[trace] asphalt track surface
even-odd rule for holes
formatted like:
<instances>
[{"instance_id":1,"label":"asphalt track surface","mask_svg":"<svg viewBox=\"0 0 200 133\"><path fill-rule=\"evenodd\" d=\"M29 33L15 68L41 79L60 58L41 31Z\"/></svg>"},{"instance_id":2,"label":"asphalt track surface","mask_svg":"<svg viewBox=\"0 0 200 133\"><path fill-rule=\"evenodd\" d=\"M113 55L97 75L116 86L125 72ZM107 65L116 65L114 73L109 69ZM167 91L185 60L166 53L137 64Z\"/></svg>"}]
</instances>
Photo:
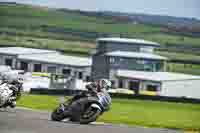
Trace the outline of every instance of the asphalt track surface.
<instances>
[{"instance_id":1,"label":"asphalt track surface","mask_svg":"<svg viewBox=\"0 0 200 133\"><path fill-rule=\"evenodd\" d=\"M56 122L50 121L50 114L49 112L37 111L22 109L17 108L19 109L11 110L0 110L0 133L176 133L183 132L178 130L162 129L151 128L135 127L130 127L123 125L117 125L105 124L95 123L88 125L83 125L75 124L68 122Z\"/></svg>"}]
</instances>

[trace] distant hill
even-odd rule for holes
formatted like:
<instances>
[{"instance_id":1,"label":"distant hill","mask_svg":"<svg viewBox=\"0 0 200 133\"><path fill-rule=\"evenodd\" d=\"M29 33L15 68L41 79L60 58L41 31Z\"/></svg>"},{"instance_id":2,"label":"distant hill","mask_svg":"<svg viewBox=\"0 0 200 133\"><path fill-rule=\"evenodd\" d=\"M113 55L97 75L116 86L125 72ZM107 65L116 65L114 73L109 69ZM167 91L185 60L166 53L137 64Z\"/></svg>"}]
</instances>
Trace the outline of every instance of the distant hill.
<instances>
[{"instance_id":1,"label":"distant hill","mask_svg":"<svg viewBox=\"0 0 200 133\"><path fill-rule=\"evenodd\" d=\"M119 16L126 17L130 20L129 21L136 23L140 23L149 24L158 25L162 26L167 27L172 30L180 30L187 32L191 32L195 33L196 32L200 32L200 20L199 20L195 18L177 17L168 16L156 15L144 14L128 13L110 12L104 12L105 15L115 16Z\"/></svg>"},{"instance_id":2,"label":"distant hill","mask_svg":"<svg viewBox=\"0 0 200 133\"><path fill-rule=\"evenodd\" d=\"M117 35L126 34L129 36L134 34L145 33L160 32L160 26L154 26L141 24L133 25L132 23L128 23L114 20L113 17L103 17L87 16L75 11L69 10L64 10L66 11L54 9L43 7L45 8L35 6L18 4L7 4L3 3L5 4L0 4L0 17L1 21L0 23L0 27L6 27L18 29L23 30L23 29L28 30L37 30L49 32L54 33L59 33L63 34L64 33L76 35L80 34L80 36L84 36L89 39L94 39L101 35L106 36L111 34Z\"/></svg>"},{"instance_id":3,"label":"distant hill","mask_svg":"<svg viewBox=\"0 0 200 133\"><path fill-rule=\"evenodd\" d=\"M13 2L0 2L0 47L16 46L38 48L58 50L66 54L71 54L81 56L88 56L96 48L95 41L98 37L116 37L137 38L157 42L161 44L161 47L155 50L159 54L168 57L176 61L182 61L186 62L190 61L199 63L200 56L200 39L199 20L190 18L180 18L164 16L141 14L132 14L104 11L106 12L89 12L77 10L61 9L57 9L40 6L21 4ZM199 73L199 67L191 66L191 68L185 69L185 65L175 65L170 71L182 72L191 74L195 74Z\"/></svg>"},{"instance_id":4,"label":"distant hill","mask_svg":"<svg viewBox=\"0 0 200 133\"><path fill-rule=\"evenodd\" d=\"M38 44L43 44L45 48L53 47L56 50L56 46L52 42L61 42L65 45L67 41L72 41L87 42L95 44L95 40L99 37L109 37L107 36L134 38L138 38L157 42L161 44L160 52L161 51L177 52L195 54L200 54L200 36L198 28L199 20L194 19L170 17L166 16L161 16L138 14L132 14L112 12L89 12L76 10L62 9L57 9L45 7L21 4L13 3L4 3L0 2L0 45L16 44L25 46L34 44L34 47L41 47L43 46ZM94 47L89 45L84 51L88 52L87 48ZM81 51L81 48L77 47L75 51ZM191 30L190 28L195 26L197 27ZM180 23L185 25L184 26L180 26L179 22ZM66 49L63 45L61 49ZM50 42L51 42L51 47L49 46ZM22 44L22 40L24 40Z\"/></svg>"},{"instance_id":5,"label":"distant hill","mask_svg":"<svg viewBox=\"0 0 200 133\"><path fill-rule=\"evenodd\" d=\"M123 16L127 17L132 21L136 21L144 23L155 24L166 25L183 26L200 26L200 20L199 20L195 18L178 17L169 16L155 15L146 14L132 13L124 13L116 12L106 11L102 13L106 14L104 15L117 16Z\"/></svg>"},{"instance_id":6,"label":"distant hill","mask_svg":"<svg viewBox=\"0 0 200 133\"><path fill-rule=\"evenodd\" d=\"M155 15L146 14L132 13L126 13L107 11L100 11L102 12L90 11L72 10L66 9L52 9L44 7L43 8L44 9L49 9L49 11L47 12L58 15L58 17L62 17L66 16L62 13L64 12L64 13L69 15L70 14L83 18L84 17L89 19L92 18L94 19L89 21L91 21L99 20L95 22L97 23L99 22L105 24L125 23L141 24L158 26L161 27L163 32L188 33L192 33L192 35L199 35L200 37L200 20L196 19L196 18L176 17L169 16ZM23 5L24 7L28 5L18 4L15 2L0 2L1 7L2 6L10 6L14 5L18 6ZM42 7L29 5L29 8L30 7L34 8L35 6L35 9L40 8L42 9ZM54 10L54 12L50 11ZM3 15L1 12L0 14ZM30 8L28 9L31 10ZM43 13L42 11L41 14Z\"/></svg>"},{"instance_id":7,"label":"distant hill","mask_svg":"<svg viewBox=\"0 0 200 133\"><path fill-rule=\"evenodd\" d=\"M67 12L71 11L72 12L76 12L82 15L96 17L100 17L107 18L111 19L116 22L130 23L139 24L137 23L143 24L160 26L166 29L162 30L164 31L170 32L180 32L191 33L195 35L200 35L200 20L199 20L195 18L177 17L168 16L156 15L145 14L133 13L126 13L107 11L101 12L89 11L91 12L76 10L59 9L62 11L66 11Z\"/></svg>"}]
</instances>

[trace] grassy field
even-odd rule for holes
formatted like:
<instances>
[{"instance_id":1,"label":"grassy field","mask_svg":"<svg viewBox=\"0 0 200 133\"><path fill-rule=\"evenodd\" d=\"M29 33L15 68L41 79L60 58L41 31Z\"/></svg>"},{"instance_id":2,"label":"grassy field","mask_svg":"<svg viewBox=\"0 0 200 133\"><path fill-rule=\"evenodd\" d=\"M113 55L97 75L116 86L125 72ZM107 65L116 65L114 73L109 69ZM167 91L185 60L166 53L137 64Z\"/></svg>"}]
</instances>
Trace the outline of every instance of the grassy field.
<instances>
[{"instance_id":1,"label":"grassy field","mask_svg":"<svg viewBox=\"0 0 200 133\"><path fill-rule=\"evenodd\" d=\"M168 52L166 51L156 51L157 54L168 57L170 59L177 59L182 60L193 61L191 60L196 61L200 61L200 55L189 54L183 53Z\"/></svg>"},{"instance_id":2,"label":"grassy field","mask_svg":"<svg viewBox=\"0 0 200 133\"><path fill-rule=\"evenodd\" d=\"M23 36L16 36L0 35L0 46L13 46L30 47L35 48L50 49L64 51L65 53L69 53L69 54L73 53L82 54L88 55L91 51L95 49L96 46L95 43L85 42L76 41L72 41L68 40L69 41L63 40L54 39L48 38L38 38Z\"/></svg>"},{"instance_id":3,"label":"grassy field","mask_svg":"<svg viewBox=\"0 0 200 133\"><path fill-rule=\"evenodd\" d=\"M168 63L168 71L172 72L176 72L181 73L190 74L199 76L200 74L200 65L196 65L186 64L188 65L180 64L172 63Z\"/></svg>"},{"instance_id":4,"label":"grassy field","mask_svg":"<svg viewBox=\"0 0 200 133\"><path fill-rule=\"evenodd\" d=\"M0 17L2 21L1 20L0 26L6 27L7 26L11 26L28 28L33 27L39 27L43 25L50 26L60 27L65 28L71 28L77 30L93 31L98 32L104 32L121 33L125 32L126 33L145 32L149 32L160 31L159 27L148 26L141 24L136 25L130 24L113 23L109 24L108 22L113 22L111 21L112 20L93 17L84 16L77 13L67 12L63 12L58 10L52 9L47 9L47 8L25 5L0 5Z\"/></svg>"},{"instance_id":5,"label":"grassy field","mask_svg":"<svg viewBox=\"0 0 200 133\"><path fill-rule=\"evenodd\" d=\"M137 125L151 127L160 127L180 129L191 130L200 130L200 105L198 104L191 104L175 103L161 102L151 101L139 100L117 99L113 99L113 103L110 111L106 113L103 116L102 115L98 121L110 123L123 124L133 125L131 126ZM58 104L60 99L56 96L36 95L23 95L23 97L18 101L17 105L22 107L26 107L36 109L52 111Z\"/></svg>"}]
</instances>

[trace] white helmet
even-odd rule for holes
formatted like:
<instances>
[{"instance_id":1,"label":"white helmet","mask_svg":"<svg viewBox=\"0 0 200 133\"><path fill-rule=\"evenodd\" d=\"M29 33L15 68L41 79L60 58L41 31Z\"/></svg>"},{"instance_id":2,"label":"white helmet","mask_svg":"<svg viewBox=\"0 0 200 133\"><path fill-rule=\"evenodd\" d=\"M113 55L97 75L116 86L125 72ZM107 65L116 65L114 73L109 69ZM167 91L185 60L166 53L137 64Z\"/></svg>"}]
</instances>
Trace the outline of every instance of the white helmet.
<instances>
[{"instance_id":1,"label":"white helmet","mask_svg":"<svg viewBox=\"0 0 200 133\"><path fill-rule=\"evenodd\" d=\"M111 88L112 84L109 80L105 79L101 79L100 78L99 83L100 88L104 88L107 89Z\"/></svg>"}]
</instances>

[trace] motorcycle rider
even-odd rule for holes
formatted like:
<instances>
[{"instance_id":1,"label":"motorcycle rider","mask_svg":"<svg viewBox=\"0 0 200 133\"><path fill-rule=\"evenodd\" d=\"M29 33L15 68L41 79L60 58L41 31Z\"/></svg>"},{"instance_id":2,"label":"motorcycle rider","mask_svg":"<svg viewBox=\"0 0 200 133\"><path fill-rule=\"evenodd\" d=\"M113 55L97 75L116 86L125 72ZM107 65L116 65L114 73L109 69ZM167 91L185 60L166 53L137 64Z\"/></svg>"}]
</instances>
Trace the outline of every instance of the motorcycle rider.
<instances>
[{"instance_id":1,"label":"motorcycle rider","mask_svg":"<svg viewBox=\"0 0 200 133\"><path fill-rule=\"evenodd\" d=\"M87 94L89 92L92 96L96 96L97 94L103 92L101 93L106 93L109 88L111 88L111 82L109 80L105 79L102 79L98 80L95 82L90 83L85 86L87 90L89 91L87 92L83 92L81 93L72 98L71 101L72 102L76 100L82 98L80 97L85 97Z\"/></svg>"},{"instance_id":2,"label":"motorcycle rider","mask_svg":"<svg viewBox=\"0 0 200 133\"><path fill-rule=\"evenodd\" d=\"M88 91L87 92L83 92L75 96L71 99L67 102L69 102L68 105L69 105L75 101L78 100L83 97L87 97L87 95L88 93L95 97L96 97L98 93L104 93L108 94L107 90L110 88L111 88L111 82L109 80L105 79L101 79L99 80L98 80L95 82L90 83L85 86ZM66 105L64 103L60 105L62 107L60 108L62 112L63 110L64 112ZM68 111L66 113L65 111L65 116L70 115Z\"/></svg>"}]
</instances>

